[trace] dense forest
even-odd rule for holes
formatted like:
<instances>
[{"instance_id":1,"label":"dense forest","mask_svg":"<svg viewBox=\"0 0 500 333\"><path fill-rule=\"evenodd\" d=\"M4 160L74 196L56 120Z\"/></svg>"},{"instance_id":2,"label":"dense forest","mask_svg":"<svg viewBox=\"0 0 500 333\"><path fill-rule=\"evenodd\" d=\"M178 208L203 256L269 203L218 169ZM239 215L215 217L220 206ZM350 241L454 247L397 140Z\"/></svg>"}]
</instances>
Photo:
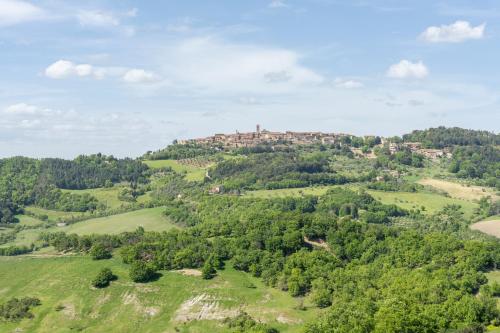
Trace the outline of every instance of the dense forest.
<instances>
[{"instance_id":1,"label":"dense forest","mask_svg":"<svg viewBox=\"0 0 500 333\"><path fill-rule=\"evenodd\" d=\"M451 163L449 167L450 172L457 174L457 177L464 178L477 178L483 180L483 183L488 186L495 187L500 190L500 148L493 146L467 146L463 147L458 147L453 150L453 155Z\"/></svg>"},{"instance_id":2,"label":"dense forest","mask_svg":"<svg viewBox=\"0 0 500 333\"><path fill-rule=\"evenodd\" d=\"M60 189L84 189L111 186L115 183L122 182L129 182L134 184L147 182L148 172L148 167L139 161L130 159L117 159L111 156L98 154L89 156L80 156L73 160L51 159L45 159L41 160L19 157L0 159L0 217L1 223L10 223L15 222L14 215L20 212L20 207L31 204L35 204L44 208L78 212L97 209L97 200L88 194L77 194L65 193Z\"/></svg>"},{"instance_id":3,"label":"dense forest","mask_svg":"<svg viewBox=\"0 0 500 333\"><path fill-rule=\"evenodd\" d=\"M403 135L403 140L407 142L421 142L425 148L438 148L451 147L456 145L460 146L489 145L500 145L500 135L486 131L473 130L454 127L447 128L445 127L439 127L435 128L431 128L426 130L416 130L408 134Z\"/></svg>"},{"instance_id":4,"label":"dense forest","mask_svg":"<svg viewBox=\"0 0 500 333\"><path fill-rule=\"evenodd\" d=\"M244 158L229 159L217 164L215 168L208 173L215 180L222 181L226 190L257 189L263 188L268 189L305 187L316 184L320 185L337 184L366 180L372 178L373 174L369 172L355 176L351 175L343 174L341 170L333 170L329 165L329 154L325 152L319 152L311 154L299 154L295 152L277 152L273 153L266 153L252 154Z\"/></svg>"},{"instance_id":5,"label":"dense forest","mask_svg":"<svg viewBox=\"0 0 500 333\"><path fill-rule=\"evenodd\" d=\"M147 152L142 158L151 160L172 159L177 160L181 159L192 158L200 156L208 156L217 153L220 149L215 147L211 147L195 144L178 144L175 140L172 145L170 145L163 149L153 152Z\"/></svg>"}]
</instances>

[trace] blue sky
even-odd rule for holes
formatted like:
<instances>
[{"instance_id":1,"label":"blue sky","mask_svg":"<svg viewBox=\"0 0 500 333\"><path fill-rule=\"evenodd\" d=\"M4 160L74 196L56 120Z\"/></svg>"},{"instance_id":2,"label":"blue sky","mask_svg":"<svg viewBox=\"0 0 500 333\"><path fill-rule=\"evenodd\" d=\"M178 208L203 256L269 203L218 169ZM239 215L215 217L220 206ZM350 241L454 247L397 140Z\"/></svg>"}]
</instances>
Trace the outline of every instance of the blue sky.
<instances>
[{"instance_id":1,"label":"blue sky","mask_svg":"<svg viewBox=\"0 0 500 333\"><path fill-rule=\"evenodd\" d=\"M400 135L411 130L443 125L499 131L500 57L500 4L496 1L283 0L241 1L114 1L0 0L0 155L57 156L72 157L82 153L102 152L119 156L134 156L163 147L176 138L200 137L218 132L251 131L257 123L270 130L315 130L358 134Z\"/></svg>"}]
</instances>

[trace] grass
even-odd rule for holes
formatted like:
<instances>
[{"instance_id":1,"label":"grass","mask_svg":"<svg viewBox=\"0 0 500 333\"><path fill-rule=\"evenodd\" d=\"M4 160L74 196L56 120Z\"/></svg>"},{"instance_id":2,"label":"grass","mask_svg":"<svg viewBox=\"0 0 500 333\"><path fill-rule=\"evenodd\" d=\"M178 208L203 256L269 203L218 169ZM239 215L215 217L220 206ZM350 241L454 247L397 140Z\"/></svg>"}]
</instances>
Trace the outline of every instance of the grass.
<instances>
[{"instance_id":1,"label":"grass","mask_svg":"<svg viewBox=\"0 0 500 333\"><path fill-rule=\"evenodd\" d=\"M92 219L72 224L65 227L57 227L56 230L68 233L75 233L81 235L96 233L97 234L117 234L122 232L135 230L138 226L142 226L146 231L164 231L176 227L167 217L163 215L164 207L157 207L155 208L148 208L116 215ZM53 231L53 227L48 231Z\"/></svg>"},{"instance_id":2,"label":"grass","mask_svg":"<svg viewBox=\"0 0 500 333\"><path fill-rule=\"evenodd\" d=\"M61 219L66 219L77 216L89 215L89 213L73 212L68 212L52 210L42 208L33 206L29 206L24 209L27 211L37 215L45 215L48 217L49 221L55 222Z\"/></svg>"},{"instance_id":3,"label":"grass","mask_svg":"<svg viewBox=\"0 0 500 333\"><path fill-rule=\"evenodd\" d=\"M120 192L123 188L123 186L115 186L108 188L102 188L79 190L62 190L65 192L76 194L83 194L87 193L95 197L100 203L104 203L109 209L115 209L124 206L130 205L130 203L119 200L118 196ZM137 199L138 202L146 202L149 198L148 194L140 196Z\"/></svg>"},{"instance_id":4,"label":"grass","mask_svg":"<svg viewBox=\"0 0 500 333\"><path fill-rule=\"evenodd\" d=\"M44 222L40 220L30 216L24 215L18 215L16 216L19 220L19 225L30 226L36 226L43 225L44 223Z\"/></svg>"},{"instance_id":5,"label":"grass","mask_svg":"<svg viewBox=\"0 0 500 333\"><path fill-rule=\"evenodd\" d=\"M203 181L207 168L205 167L197 167L190 165L183 164L176 160L149 160L143 162L151 168L156 169L166 167L170 167L176 172L185 174L186 180L191 181Z\"/></svg>"},{"instance_id":6,"label":"grass","mask_svg":"<svg viewBox=\"0 0 500 333\"><path fill-rule=\"evenodd\" d=\"M499 199L494 190L484 187L471 185L467 186L459 183L448 181L429 178L425 178L417 182L420 184L431 186L438 189L442 190L446 192L452 197L470 201L474 200L478 200L482 197L486 196L490 196L495 199Z\"/></svg>"},{"instance_id":7,"label":"grass","mask_svg":"<svg viewBox=\"0 0 500 333\"><path fill-rule=\"evenodd\" d=\"M163 214L164 207L157 207L155 208L148 208L130 212L104 217L86 220L63 227L52 226L47 228L42 225L40 228L23 230L17 233L14 241L1 245L1 247L6 247L14 245L24 245L28 246L36 241L41 232L57 232L62 231L68 233L74 233L79 235L96 234L116 234L127 231L134 231L137 227L141 226L147 231L164 231L179 227L174 224ZM26 220L24 216L21 221Z\"/></svg>"},{"instance_id":8,"label":"grass","mask_svg":"<svg viewBox=\"0 0 500 333\"><path fill-rule=\"evenodd\" d=\"M476 208L477 204L467 201L459 199L446 197L445 196L433 193L419 192L386 192L382 191L368 190L367 192L375 198L385 204L395 204L405 209L420 209L422 205L426 208L424 213L434 213L440 210L447 205L456 204L462 206L462 209L466 217L470 217L473 213L474 208Z\"/></svg>"},{"instance_id":9,"label":"grass","mask_svg":"<svg viewBox=\"0 0 500 333\"><path fill-rule=\"evenodd\" d=\"M245 193L245 197L264 198L280 198L290 196L314 195L319 196L325 194L328 190L334 187L339 186L349 187L351 185L335 185L331 186L322 186L299 188L291 188L271 190L263 190L249 191Z\"/></svg>"},{"instance_id":10,"label":"grass","mask_svg":"<svg viewBox=\"0 0 500 333\"><path fill-rule=\"evenodd\" d=\"M313 320L317 317L319 310L312 308L303 311L295 309L297 301L285 293L265 286L261 281L247 274L228 267L211 280L204 280L199 277L185 276L175 272L161 272L162 276L156 281L146 284L135 284L128 277L128 267L117 258L101 261L94 261L87 257L32 258L28 256L0 258L0 299L28 296L40 298L42 305L32 310L35 316L32 320L26 319L18 323L0 323L0 332L12 332L17 329L24 332L51 333L79 331L120 333L135 332L216 332L231 332L220 321L208 320L180 323L175 321L175 313L185 301L204 293L218 300L219 308L234 309L242 308L255 318L266 322L286 333L301 332L300 323ZM107 289L94 289L90 287L91 280L102 267L109 267L119 277ZM277 322L277 318L287 318L291 323L286 324Z\"/></svg>"},{"instance_id":11,"label":"grass","mask_svg":"<svg viewBox=\"0 0 500 333\"><path fill-rule=\"evenodd\" d=\"M405 209L421 209L422 206L426 207L424 213L434 213L440 210L447 205L452 204L457 204L461 206L466 216L468 217L472 216L474 208L478 205L470 201L454 198L445 197L436 193L420 192L387 192L383 191L367 190L368 193L378 200L385 204L395 204ZM331 188L336 186L319 186L317 187L298 188L269 190L260 190L248 192L244 195L248 197L265 198L274 198L290 196L313 195L320 195L324 194ZM348 185L339 185L354 189L359 188L359 184L350 184Z\"/></svg>"},{"instance_id":12,"label":"grass","mask_svg":"<svg viewBox=\"0 0 500 333\"><path fill-rule=\"evenodd\" d=\"M495 215L497 216L493 216L489 217L470 226L471 229L480 231L486 234L488 234L495 237L500 238L500 215Z\"/></svg>"}]
</instances>

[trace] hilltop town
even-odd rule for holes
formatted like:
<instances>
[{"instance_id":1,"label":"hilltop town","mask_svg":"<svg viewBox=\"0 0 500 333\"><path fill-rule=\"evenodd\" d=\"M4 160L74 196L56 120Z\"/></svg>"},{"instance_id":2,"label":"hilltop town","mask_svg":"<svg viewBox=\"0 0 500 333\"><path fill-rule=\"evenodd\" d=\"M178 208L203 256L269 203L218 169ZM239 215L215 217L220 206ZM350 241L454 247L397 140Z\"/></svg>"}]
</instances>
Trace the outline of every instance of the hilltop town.
<instances>
[{"instance_id":1,"label":"hilltop town","mask_svg":"<svg viewBox=\"0 0 500 333\"><path fill-rule=\"evenodd\" d=\"M281 132L277 132L269 131L265 129L261 130L260 125L256 125L256 131L254 132L241 133L237 131L232 134L216 134L212 136L201 138L185 140L179 140L178 143L183 144L193 143L198 144L218 144L224 147L229 148L251 147L262 144L271 143L311 144L313 143L334 144L342 136L346 136L346 134L334 133L310 132L295 132L291 131Z\"/></svg>"},{"instance_id":2,"label":"hilltop town","mask_svg":"<svg viewBox=\"0 0 500 333\"><path fill-rule=\"evenodd\" d=\"M194 139L178 140L177 144L194 144L216 146L225 149L248 147L253 147L265 144L280 144L303 145L314 144L318 143L323 144L337 144L341 145L345 144L347 137L349 141L356 136L350 134L340 133L326 133L317 131L313 132L298 132L292 131L280 132L261 129L260 125L256 125L256 131L243 133L237 131L231 134L216 134L212 136ZM376 136L363 136L364 141L371 139L379 146L387 145L389 151L393 154L405 148L429 158L434 159L442 157L451 157L451 152L446 149L430 149L424 148L420 142L405 142L401 143L393 142L387 138ZM376 156L371 152L364 152L359 148L349 146L355 155L373 158Z\"/></svg>"}]
</instances>

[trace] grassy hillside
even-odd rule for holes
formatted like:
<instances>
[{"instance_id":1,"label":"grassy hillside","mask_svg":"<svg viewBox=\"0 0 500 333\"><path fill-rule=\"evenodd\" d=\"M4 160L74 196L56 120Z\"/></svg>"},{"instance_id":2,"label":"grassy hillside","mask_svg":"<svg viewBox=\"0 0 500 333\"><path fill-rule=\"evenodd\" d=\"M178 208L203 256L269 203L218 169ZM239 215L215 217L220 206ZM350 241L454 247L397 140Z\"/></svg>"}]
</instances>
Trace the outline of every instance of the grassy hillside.
<instances>
[{"instance_id":1,"label":"grassy hillside","mask_svg":"<svg viewBox=\"0 0 500 333\"><path fill-rule=\"evenodd\" d=\"M321 195L325 194L328 190L335 186L316 186L318 187L296 188L291 188L272 190L263 190L249 191L245 193L245 197L268 198L275 198L291 196L312 195Z\"/></svg>"},{"instance_id":2,"label":"grassy hillside","mask_svg":"<svg viewBox=\"0 0 500 333\"><path fill-rule=\"evenodd\" d=\"M176 272L162 272L162 277L152 283L144 284L133 283L128 277L127 268L119 259L100 261L94 261L87 257L32 258L24 257L0 258L1 299L22 295L38 297L43 304L34 310L35 318L17 323L0 323L0 332L11 332L17 329L24 332L51 333L79 331L90 332L123 332L230 332L220 322L213 320L206 320L183 322L185 318L199 317L209 319L244 310L260 320L268 322L283 332L300 332L299 324L316 317L319 311L312 308L305 311L295 309L297 301L285 293L265 286L257 279L228 267L212 280L204 280L197 276L186 276ZM110 267L118 277L108 288L100 290L91 288L89 283L102 267Z\"/></svg>"},{"instance_id":3,"label":"grassy hillside","mask_svg":"<svg viewBox=\"0 0 500 333\"><path fill-rule=\"evenodd\" d=\"M462 206L462 208L466 216L470 217L472 215L473 211L477 204L467 201L459 199L445 197L445 196L433 193L417 192L413 193L405 192L389 192L370 190L366 191L376 199L386 204L395 204L406 209L420 209L423 205L425 208L425 212L429 213L433 213L441 209L446 205L455 204Z\"/></svg>"},{"instance_id":4,"label":"grassy hillside","mask_svg":"<svg viewBox=\"0 0 500 333\"><path fill-rule=\"evenodd\" d=\"M63 231L67 233L75 233L80 235L89 234L117 234L126 231L132 231L141 226L147 231L164 231L179 227L174 224L163 214L165 208L161 207L149 208L105 217L86 220L63 227L51 226L53 227L42 227L34 229L28 229L18 232L14 241L1 245L0 247L7 247L13 245L26 245L28 246L36 241L41 232L54 232ZM21 223L25 224L29 223L33 224L42 222L27 216L21 216Z\"/></svg>"},{"instance_id":5,"label":"grassy hillside","mask_svg":"<svg viewBox=\"0 0 500 333\"><path fill-rule=\"evenodd\" d=\"M406 209L420 209L423 205L426 213L433 213L441 209L445 206L451 204L456 204L461 205L466 216L471 216L473 212L474 208L478 206L477 204L468 200L464 200L456 198L450 198L436 193L420 192L391 192L371 190L367 190L368 193L378 200L385 204L395 204ZM267 190L249 191L244 195L249 197L270 198L291 196L312 195L320 195L324 194L331 188L336 186L317 186L319 187L296 188L272 190ZM355 184L342 186L345 187L358 188Z\"/></svg>"},{"instance_id":6,"label":"grassy hillside","mask_svg":"<svg viewBox=\"0 0 500 333\"><path fill-rule=\"evenodd\" d=\"M190 181L203 181L206 171L208 167L198 167L196 166L183 164L176 160L152 160L143 162L153 169L167 167L171 167L175 172L182 173L186 173L186 179Z\"/></svg>"},{"instance_id":7,"label":"grassy hillside","mask_svg":"<svg viewBox=\"0 0 500 333\"><path fill-rule=\"evenodd\" d=\"M160 207L149 208L116 215L88 220L72 224L66 227L57 228L57 230L66 232L67 233L75 233L80 235L96 233L97 234L117 234L126 231L134 231L138 226L142 226L146 231L161 231L168 230L175 227L167 217L163 215L164 208Z\"/></svg>"},{"instance_id":8,"label":"grassy hillside","mask_svg":"<svg viewBox=\"0 0 500 333\"><path fill-rule=\"evenodd\" d=\"M466 200L478 200L482 197L489 196L497 200L499 199L494 190L493 189L479 186L475 186L471 185L467 186L459 183L436 179L426 178L418 181L419 184L426 185L442 190L449 194L451 197Z\"/></svg>"},{"instance_id":9,"label":"grassy hillside","mask_svg":"<svg viewBox=\"0 0 500 333\"><path fill-rule=\"evenodd\" d=\"M115 209L120 207L129 205L129 203L118 199L118 195L123 188L123 186L115 186L110 188L101 188L81 190L64 190L62 191L77 194L83 194L87 193L93 196L101 203L105 204L107 208L111 209ZM146 202L149 198L148 194L143 195L138 197L136 202Z\"/></svg>"}]
</instances>

